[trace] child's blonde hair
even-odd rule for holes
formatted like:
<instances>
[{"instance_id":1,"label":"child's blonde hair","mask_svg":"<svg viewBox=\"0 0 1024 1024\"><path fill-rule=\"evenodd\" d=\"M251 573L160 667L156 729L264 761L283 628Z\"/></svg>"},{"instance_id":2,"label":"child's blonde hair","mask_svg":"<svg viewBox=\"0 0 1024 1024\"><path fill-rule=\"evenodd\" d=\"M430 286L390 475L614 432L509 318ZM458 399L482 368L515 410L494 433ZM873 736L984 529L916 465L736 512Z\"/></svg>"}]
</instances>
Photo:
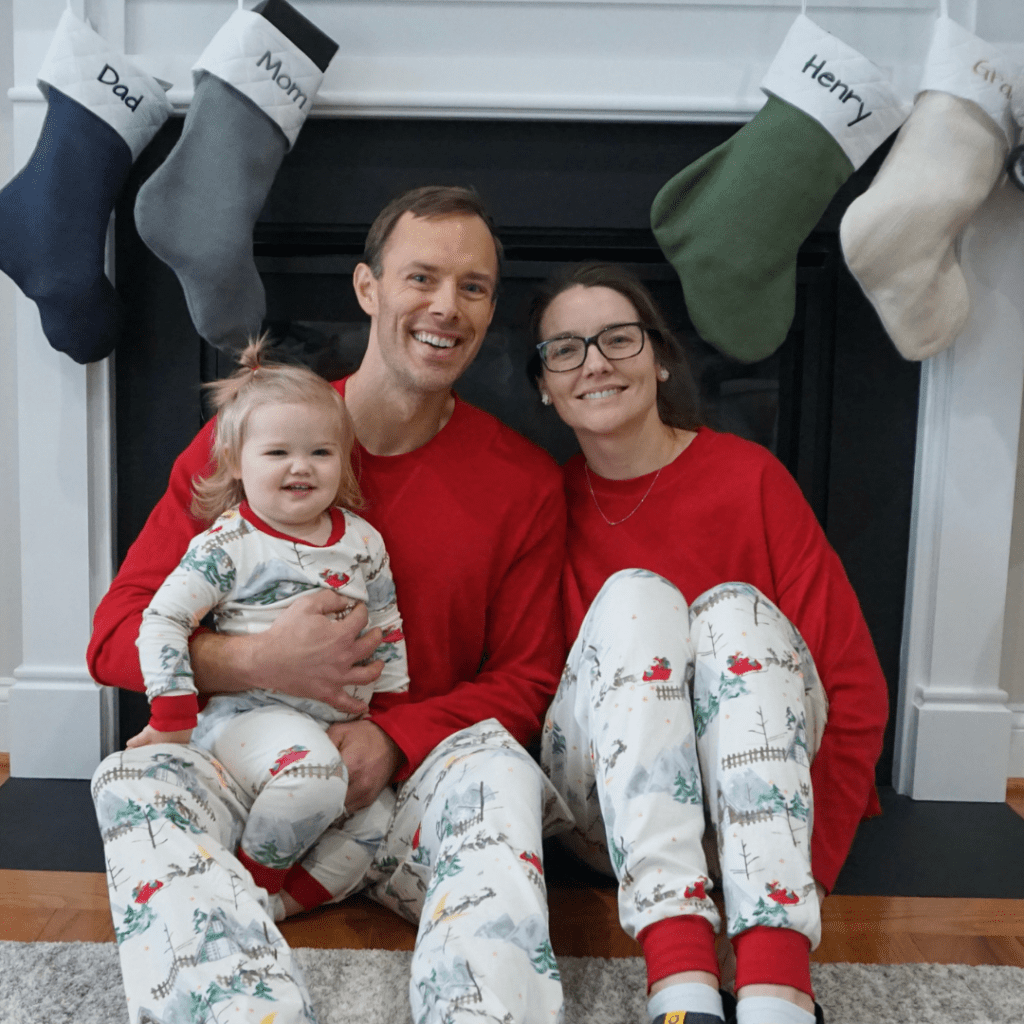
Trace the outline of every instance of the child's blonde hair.
<instances>
[{"instance_id":1,"label":"child's blonde hair","mask_svg":"<svg viewBox=\"0 0 1024 1024\"><path fill-rule=\"evenodd\" d=\"M246 498L242 482L235 478L249 417L254 410L264 405L316 403L337 411L339 419L339 438L342 460L342 472L338 489L332 504L354 509L362 507L363 499L350 459L354 436L353 426L341 395L331 384L304 366L268 361L262 357L268 342L268 335L264 334L249 343L239 356L240 369L228 378L202 385L210 396L210 404L218 416L212 454L214 468L208 475L194 478L191 511L198 518L211 521Z\"/></svg>"}]
</instances>

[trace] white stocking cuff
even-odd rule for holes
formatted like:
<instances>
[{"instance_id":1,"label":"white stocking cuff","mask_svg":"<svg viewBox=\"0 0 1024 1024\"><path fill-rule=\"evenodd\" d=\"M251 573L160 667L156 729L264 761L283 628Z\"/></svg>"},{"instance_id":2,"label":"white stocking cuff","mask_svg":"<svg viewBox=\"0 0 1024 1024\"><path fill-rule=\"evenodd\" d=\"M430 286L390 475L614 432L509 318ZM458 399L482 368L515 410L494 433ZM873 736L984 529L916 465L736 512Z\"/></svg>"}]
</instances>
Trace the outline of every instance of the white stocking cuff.
<instances>
[{"instance_id":1,"label":"white stocking cuff","mask_svg":"<svg viewBox=\"0 0 1024 1024\"><path fill-rule=\"evenodd\" d=\"M66 9L60 20L37 76L40 89L46 95L50 85L70 97L110 125L128 144L134 161L171 114L171 106L161 84L112 47L85 22Z\"/></svg>"},{"instance_id":2,"label":"white stocking cuff","mask_svg":"<svg viewBox=\"0 0 1024 1024\"><path fill-rule=\"evenodd\" d=\"M884 73L869 60L801 14L793 24L761 85L762 90L791 104L821 123L844 151L856 170L907 118L911 107L897 97Z\"/></svg>"},{"instance_id":3,"label":"white stocking cuff","mask_svg":"<svg viewBox=\"0 0 1024 1024\"><path fill-rule=\"evenodd\" d=\"M1012 144L1013 128L1010 105L1015 68L1007 56L998 48L982 40L949 18L941 16L937 21L919 92L940 91L974 102L991 117L1005 134L1008 146Z\"/></svg>"},{"instance_id":4,"label":"white stocking cuff","mask_svg":"<svg viewBox=\"0 0 1024 1024\"><path fill-rule=\"evenodd\" d=\"M325 75L314 62L272 23L253 11L236 10L208 44L192 69L194 80L197 84L203 72L208 72L218 77L256 104L285 134L289 149L293 146Z\"/></svg>"}]
</instances>

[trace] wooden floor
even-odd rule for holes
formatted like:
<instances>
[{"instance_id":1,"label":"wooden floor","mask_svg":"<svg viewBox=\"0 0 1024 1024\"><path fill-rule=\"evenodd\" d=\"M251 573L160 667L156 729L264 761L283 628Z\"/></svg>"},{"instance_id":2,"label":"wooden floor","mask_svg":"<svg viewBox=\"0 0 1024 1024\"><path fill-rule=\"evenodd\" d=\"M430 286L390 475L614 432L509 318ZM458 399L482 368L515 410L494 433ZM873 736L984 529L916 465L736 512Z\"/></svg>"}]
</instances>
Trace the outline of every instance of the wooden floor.
<instances>
[{"instance_id":1,"label":"wooden floor","mask_svg":"<svg viewBox=\"0 0 1024 1024\"><path fill-rule=\"evenodd\" d=\"M823 905L823 939L813 958L816 962L897 963L925 962L1024 966L1024 900L830 896ZM114 941L103 873L0 871L0 941ZM549 894L552 945L557 955L618 957L639 955L639 948L618 926L615 888L597 889L552 885ZM338 906L297 917L283 924L282 930L291 945L322 948L369 948L411 951L415 936L414 927L360 896ZM1024 779L1009 782L1007 802L1024 818ZM6 765L0 759L0 785L7 777Z\"/></svg>"}]
</instances>

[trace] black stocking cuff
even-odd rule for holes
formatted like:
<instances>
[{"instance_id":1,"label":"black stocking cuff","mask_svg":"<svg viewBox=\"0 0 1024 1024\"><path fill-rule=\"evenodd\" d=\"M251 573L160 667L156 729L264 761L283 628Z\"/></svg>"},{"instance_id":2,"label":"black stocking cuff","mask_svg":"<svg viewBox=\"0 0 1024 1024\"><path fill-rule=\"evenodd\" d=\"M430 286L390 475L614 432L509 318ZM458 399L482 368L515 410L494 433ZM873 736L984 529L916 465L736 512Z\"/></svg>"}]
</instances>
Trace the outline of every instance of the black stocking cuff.
<instances>
[{"instance_id":1,"label":"black stocking cuff","mask_svg":"<svg viewBox=\"0 0 1024 1024\"><path fill-rule=\"evenodd\" d=\"M325 71L338 49L338 45L290 4L285 0L263 0L252 9L272 24L314 62L321 71Z\"/></svg>"}]
</instances>

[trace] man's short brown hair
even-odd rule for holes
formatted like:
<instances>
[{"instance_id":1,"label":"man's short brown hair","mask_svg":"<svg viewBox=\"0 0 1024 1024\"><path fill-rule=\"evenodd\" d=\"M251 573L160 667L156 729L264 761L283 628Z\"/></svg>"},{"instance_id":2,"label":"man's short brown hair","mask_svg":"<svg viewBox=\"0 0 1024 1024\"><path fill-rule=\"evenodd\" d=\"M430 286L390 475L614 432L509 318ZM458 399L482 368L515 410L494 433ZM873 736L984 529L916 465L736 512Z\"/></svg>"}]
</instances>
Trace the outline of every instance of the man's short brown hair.
<instances>
[{"instance_id":1,"label":"man's short brown hair","mask_svg":"<svg viewBox=\"0 0 1024 1024\"><path fill-rule=\"evenodd\" d=\"M405 212L428 219L467 214L479 217L489 229L494 243L499 275L503 256L503 248L490 215L475 189L458 186L423 186L402 193L387 204L371 225L366 240L363 260L377 279L381 276L383 251L397 222Z\"/></svg>"}]
</instances>

